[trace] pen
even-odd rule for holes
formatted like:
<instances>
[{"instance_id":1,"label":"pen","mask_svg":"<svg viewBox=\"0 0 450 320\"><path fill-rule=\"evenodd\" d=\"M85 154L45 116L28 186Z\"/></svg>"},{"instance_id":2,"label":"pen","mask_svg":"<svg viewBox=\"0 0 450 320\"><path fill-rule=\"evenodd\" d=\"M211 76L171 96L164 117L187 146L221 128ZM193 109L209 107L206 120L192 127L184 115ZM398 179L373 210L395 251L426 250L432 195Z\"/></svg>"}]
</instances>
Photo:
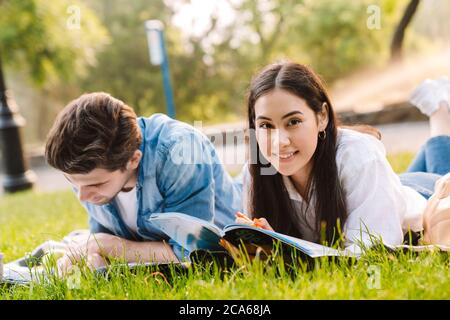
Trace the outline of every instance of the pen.
<instances>
[{"instance_id":1,"label":"pen","mask_svg":"<svg viewBox=\"0 0 450 320\"><path fill-rule=\"evenodd\" d=\"M252 220L244 214L238 211L235 215L246 220L249 222L251 222L253 226L260 228L263 226L259 223L259 222L257 218L255 218Z\"/></svg>"}]
</instances>

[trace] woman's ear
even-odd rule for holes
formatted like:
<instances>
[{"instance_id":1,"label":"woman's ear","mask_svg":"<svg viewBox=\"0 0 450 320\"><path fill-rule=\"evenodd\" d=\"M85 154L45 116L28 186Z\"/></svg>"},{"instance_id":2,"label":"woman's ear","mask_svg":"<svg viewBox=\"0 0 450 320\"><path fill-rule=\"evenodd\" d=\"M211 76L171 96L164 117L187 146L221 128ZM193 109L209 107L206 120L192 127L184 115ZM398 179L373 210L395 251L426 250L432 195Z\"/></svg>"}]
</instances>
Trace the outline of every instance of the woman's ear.
<instances>
[{"instance_id":1,"label":"woman's ear","mask_svg":"<svg viewBox=\"0 0 450 320\"><path fill-rule=\"evenodd\" d=\"M328 124L329 119L328 114L329 107L327 103L325 101L322 105L322 109L318 114L318 124L319 132L324 131L326 128Z\"/></svg>"}]
</instances>

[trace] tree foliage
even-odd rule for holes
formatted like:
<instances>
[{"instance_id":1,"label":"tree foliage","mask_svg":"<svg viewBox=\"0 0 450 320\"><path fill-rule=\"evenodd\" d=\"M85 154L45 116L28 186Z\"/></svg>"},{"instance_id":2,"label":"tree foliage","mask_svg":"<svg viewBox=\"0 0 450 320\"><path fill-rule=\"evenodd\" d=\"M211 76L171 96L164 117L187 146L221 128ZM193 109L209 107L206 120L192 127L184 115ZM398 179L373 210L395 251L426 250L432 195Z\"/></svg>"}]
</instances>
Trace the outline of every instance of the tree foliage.
<instances>
[{"instance_id":1,"label":"tree foliage","mask_svg":"<svg viewBox=\"0 0 450 320\"><path fill-rule=\"evenodd\" d=\"M81 29L69 31L66 26L68 17L67 8L74 2L69 0L50 1L40 0L5 0L1 2L2 17L0 24L0 48L8 64L15 67L29 66L33 79L42 85L46 100L57 99L59 107L82 92L105 91L125 101L141 115L147 116L155 112L165 112L165 101L162 85L162 76L159 67L150 65L144 23L148 19L160 19L165 25L166 46L168 50L178 119L187 121L225 122L244 115L246 90L253 74L262 66L280 59L288 59L311 65L329 83L366 66L380 65L388 61L390 39L407 0L361 0L357 1L335 0L228 0L234 16L232 23L224 24L220 12L211 14L208 26L200 33L192 33L188 26L179 29L174 23L174 18L189 0L150 1L146 0L80 0L75 4L81 8ZM380 29L369 29L367 23L370 14L367 9L372 4L380 9ZM70 84L65 80L72 76L74 80ZM59 80L45 82L48 77Z\"/></svg>"},{"instance_id":2,"label":"tree foliage","mask_svg":"<svg viewBox=\"0 0 450 320\"><path fill-rule=\"evenodd\" d=\"M94 13L81 2L74 5L74 1L64 0L53 1L39 0L5 0L0 3L1 18L0 23L0 49L4 63L16 69L28 71L31 77L37 84L42 85L48 80L63 80L72 79L83 72L85 65L95 64L95 54L107 41L107 31L102 26ZM67 24L70 17L70 8L75 6L80 11L80 28L69 29Z\"/></svg>"}]
</instances>

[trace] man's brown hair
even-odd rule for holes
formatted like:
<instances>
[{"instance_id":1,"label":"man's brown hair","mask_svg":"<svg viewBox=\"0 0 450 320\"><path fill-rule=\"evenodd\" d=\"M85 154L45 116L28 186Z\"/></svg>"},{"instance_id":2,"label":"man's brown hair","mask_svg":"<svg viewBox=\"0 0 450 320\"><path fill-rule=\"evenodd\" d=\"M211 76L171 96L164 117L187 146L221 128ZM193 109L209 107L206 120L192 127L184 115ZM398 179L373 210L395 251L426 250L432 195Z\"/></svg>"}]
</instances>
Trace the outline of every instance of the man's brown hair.
<instances>
[{"instance_id":1,"label":"man's brown hair","mask_svg":"<svg viewBox=\"0 0 450 320\"><path fill-rule=\"evenodd\" d=\"M45 157L48 164L57 169L70 174L85 174L97 168L105 169L112 171L125 169L127 163L139 147L142 139L135 112L128 105L106 93L96 92L83 95L69 103L58 115L47 137L45 152Z\"/></svg>"}]
</instances>

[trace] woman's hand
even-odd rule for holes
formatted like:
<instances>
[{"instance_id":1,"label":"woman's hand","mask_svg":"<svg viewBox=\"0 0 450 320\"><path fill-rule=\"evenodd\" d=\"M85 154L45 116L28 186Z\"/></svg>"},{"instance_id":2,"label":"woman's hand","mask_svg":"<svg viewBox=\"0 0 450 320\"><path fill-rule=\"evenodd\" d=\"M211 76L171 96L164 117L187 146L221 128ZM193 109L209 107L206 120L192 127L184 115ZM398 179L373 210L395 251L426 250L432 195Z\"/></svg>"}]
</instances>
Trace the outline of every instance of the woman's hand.
<instances>
[{"instance_id":1,"label":"woman's hand","mask_svg":"<svg viewBox=\"0 0 450 320\"><path fill-rule=\"evenodd\" d=\"M255 218L252 220L249 218L244 214L238 211L237 213L236 211L236 218L234 222L248 225L267 230L274 231L273 229L265 218Z\"/></svg>"}]
</instances>

